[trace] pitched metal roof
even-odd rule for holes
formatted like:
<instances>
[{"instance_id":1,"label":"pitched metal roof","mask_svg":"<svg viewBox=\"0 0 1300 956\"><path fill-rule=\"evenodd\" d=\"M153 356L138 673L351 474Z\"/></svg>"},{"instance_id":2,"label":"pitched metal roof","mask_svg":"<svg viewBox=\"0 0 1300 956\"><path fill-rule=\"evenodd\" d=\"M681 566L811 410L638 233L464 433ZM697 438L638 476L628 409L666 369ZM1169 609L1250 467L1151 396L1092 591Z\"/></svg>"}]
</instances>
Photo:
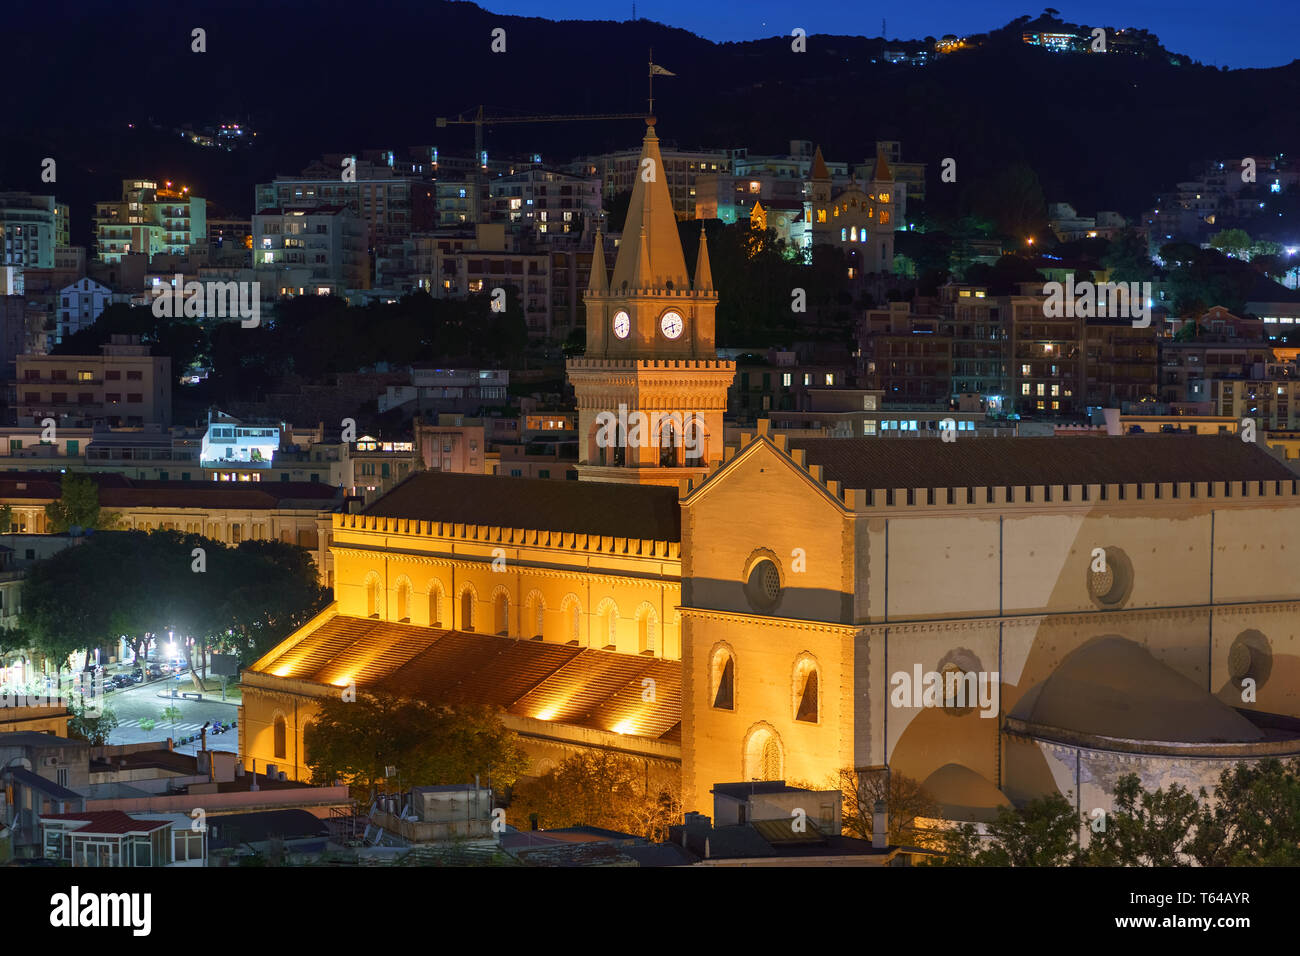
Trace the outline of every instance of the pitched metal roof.
<instances>
[{"instance_id":1,"label":"pitched metal roof","mask_svg":"<svg viewBox=\"0 0 1300 956\"><path fill-rule=\"evenodd\" d=\"M84 822L86 825L77 829L78 834L114 834L145 833L174 825L168 820L135 819L120 810L98 810L59 814L41 814L42 821L62 820L72 822Z\"/></svg>"},{"instance_id":2,"label":"pitched metal roof","mask_svg":"<svg viewBox=\"0 0 1300 956\"><path fill-rule=\"evenodd\" d=\"M360 689L443 703L483 704L500 707L509 714L658 739L681 731L681 663L653 657L586 649L560 644L386 622L335 615L279 656L265 658L255 670L269 675L339 686L355 682ZM642 701L646 678L654 680L654 701Z\"/></svg>"},{"instance_id":3,"label":"pitched metal roof","mask_svg":"<svg viewBox=\"0 0 1300 956\"><path fill-rule=\"evenodd\" d=\"M1234 436L1135 435L1085 440L1055 437L958 439L955 443L926 438L874 438L790 439L789 448L805 450L807 465L822 465L824 479L841 482L843 488L870 489L1102 484L1298 480L1300 476L1261 448Z\"/></svg>"},{"instance_id":4,"label":"pitched metal roof","mask_svg":"<svg viewBox=\"0 0 1300 956\"><path fill-rule=\"evenodd\" d=\"M601 482L586 482L479 475L426 471L414 474L363 511L367 515L512 528L519 528L680 542L680 510L676 488Z\"/></svg>"}]
</instances>

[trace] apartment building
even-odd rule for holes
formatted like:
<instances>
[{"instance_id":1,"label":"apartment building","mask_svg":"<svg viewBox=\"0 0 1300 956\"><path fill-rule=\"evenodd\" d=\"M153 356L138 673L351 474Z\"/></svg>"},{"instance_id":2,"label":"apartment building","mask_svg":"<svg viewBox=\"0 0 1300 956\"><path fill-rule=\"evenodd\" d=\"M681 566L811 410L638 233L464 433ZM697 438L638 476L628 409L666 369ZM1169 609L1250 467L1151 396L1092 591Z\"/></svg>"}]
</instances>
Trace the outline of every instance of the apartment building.
<instances>
[{"instance_id":1,"label":"apartment building","mask_svg":"<svg viewBox=\"0 0 1300 956\"><path fill-rule=\"evenodd\" d=\"M69 246L69 210L67 204L59 203L54 196L45 196L22 192L0 192L0 266L10 265L28 268L54 268L56 249Z\"/></svg>"},{"instance_id":2,"label":"apartment building","mask_svg":"<svg viewBox=\"0 0 1300 956\"><path fill-rule=\"evenodd\" d=\"M131 253L144 254L147 262L160 253L187 255L195 245L207 245L206 199L190 195L188 187L142 179L122 180L121 200L97 203L93 224L96 237L96 257L100 262L114 263Z\"/></svg>"},{"instance_id":3,"label":"apartment building","mask_svg":"<svg viewBox=\"0 0 1300 956\"><path fill-rule=\"evenodd\" d=\"M363 240L367 249L380 250L409 238L413 232L430 230L435 224L435 202L434 187L425 176L409 173L390 164L343 154L332 154L312 163L298 176L280 177L270 183L256 185L255 208L260 210L276 208L344 207L363 225ZM344 159L355 159L355 179L343 180Z\"/></svg>"},{"instance_id":4,"label":"apartment building","mask_svg":"<svg viewBox=\"0 0 1300 956\"><path fill-rule=\"evenodd\" d=\"M171 422L171 358L166 356L152 356L148 345L141 344L138 336L113 335L110 343L102 346L99 356L23 355L17 357L16 412L18 425L41 425L44 419L53 419L59 427L89 427L98 422L114 427L137 427L152 422L167 427Z\"/></svg>"},{"instance_id":5,"label":"apartment building","mask_svg":"<svg viewBox=\"0 0 1300 956\"><path fill-rule=\"evenodd\" d=\"M584 224L598 224L601 210L600 179L593 176L583 177L541 168L533 168L512 175L491 179L488 184L489 194L487 221L505 224L510 231L540 239L583 231Z\"/></svg>"},{"instance_id":6,"label":"apartment building","mask_svg":"<svg viewBox=\"0 0 1300 956\"><path fill-rule=\"evenodd\" d=\"M264 208L252 216L253 268L255 272L269 269L304 272L310 284L304 287L294 283L289 286L305 289L301 294L340 294L349 289L370 289L370 269L364 224L347 205L310 205Z\"/></svg>"},{"instance_id":7,"label":"apartment building","mask_svg":"<svg viewBox=\"0 0 1300 956\"><path fill-rule=\"evenodd\" d=\"M731 153L726 150L685 150L661 143L660 152L663 162L663 181L667 183L675 215L679 220L694 218L696 214L697 177L707 174L728 174L731 170ZM588 157L575 166L582 175L599 177L602 182L605 198L610 199L622 192L630 192L640 172L641 146Z\"/></svg>"},{"instance_id":8,"label":"apartment building","mask_svg":"<svg viewBox=\"0 0 1300 956\"><path fill-rule=\"evenodd\" d=\"M56 313L55 344L61 344L66 337L92 325L114 299L114 293L110 288L90 278L85 277L59 290L59 303Z\"/></svg>"}]
</instances>

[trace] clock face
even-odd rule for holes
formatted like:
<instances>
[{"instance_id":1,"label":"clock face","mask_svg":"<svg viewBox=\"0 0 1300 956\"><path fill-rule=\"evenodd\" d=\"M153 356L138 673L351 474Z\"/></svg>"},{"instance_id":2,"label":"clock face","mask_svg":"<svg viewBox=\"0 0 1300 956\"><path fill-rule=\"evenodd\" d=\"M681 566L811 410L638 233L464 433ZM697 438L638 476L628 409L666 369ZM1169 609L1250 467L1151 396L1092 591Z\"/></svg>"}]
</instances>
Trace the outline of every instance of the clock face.
<instances>
[{"instance_id":1,"label":"clock face","mask_svg":"<svg viewBox=\"0 0 1300 956\"><path fill-rule=\"evenodd\" d=\"M682 317L678 312L670 311L664 314L661 320L661 330L664 336L670 339L675 339L680 336L684 328L684 322Z\"/></svg>"},{"instance_id":2,"label":"clock face","mask_svg":"<svg viewBox=\"0 0 1300 956\"><path fill-rule=\"evenodd\" d=\"M613 329L614 333L618 338L623 339L629 335L630 329L630 319L627 312L621 310L615 314L613 321Z\"/></svg>"}]
</instances>

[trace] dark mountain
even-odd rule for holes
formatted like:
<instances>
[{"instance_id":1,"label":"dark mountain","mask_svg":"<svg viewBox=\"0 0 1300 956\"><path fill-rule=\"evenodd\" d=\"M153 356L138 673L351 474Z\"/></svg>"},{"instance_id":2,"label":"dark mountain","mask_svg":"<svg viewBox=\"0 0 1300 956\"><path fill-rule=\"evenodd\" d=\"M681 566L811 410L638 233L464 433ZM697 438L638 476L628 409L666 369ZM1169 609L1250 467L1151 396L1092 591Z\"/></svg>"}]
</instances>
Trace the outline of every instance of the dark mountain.
<instances>
[{"instance_id":1,"label":"dark mountain","mask_svg":"<svg viewBox=\"0 0 1300 956\"><path fill-rule=\"evenodd\" d=\"M684 146L748 146L752 152L784 152L791 137L816 140L830 158L864 161L876 139L900 139L906 160L930 162L932 201L941 206L958 192L937 182L941 158L957 158L959 190L1020 159L1036 169L1048 201L1069 200L1083 213L1109 207L1133 215L1203 158L1300 151L1300 61L1272 70L1223 71L1136 57L1054 54L1018 43L1019 23L991 34L986 45L919 67L874 63L885 42L878 38L813 35L805 53L792 53L789 37L720 45L654 22L555 21L495 15L469 3L443 0L316 0L193 2L49 0L6 10L7 53L5 102L0 103L0 185L38 190L41 158L59 160L58 194L74 204L74 224L86 221L89 201L116 196L117 179L138 174L182 181L232 212L250 212L252 182L298 170L320 153L434 143L447 153L470 152L471 127L435 128L435 117L469 112L481 102L490 114L636 112L646 109L646 53L678 75L655 80L660 136ZM493 154L534 151L553 158L635 144L640 134L635 120L489 126L485 147ZM198 126L246 115L260 132L256 149L242 153L200 149L166 132L187 122ZM507 53L491 53L491 30L506 29ZM191 53L191 29L206 29L206 53Z\"/></svg>"}]
</instances>

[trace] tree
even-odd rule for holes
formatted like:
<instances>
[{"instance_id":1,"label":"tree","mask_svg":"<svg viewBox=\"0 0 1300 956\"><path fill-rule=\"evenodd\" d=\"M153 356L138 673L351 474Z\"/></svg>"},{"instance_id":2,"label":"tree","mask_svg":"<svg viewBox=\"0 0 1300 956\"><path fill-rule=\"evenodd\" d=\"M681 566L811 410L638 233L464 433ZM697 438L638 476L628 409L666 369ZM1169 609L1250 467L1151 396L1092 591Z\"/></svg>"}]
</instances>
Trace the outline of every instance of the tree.
<instances>
[{"instance_id":1,"label":"tree","mask_svg":"<svg viewBox=\"0 0 1300 956\"><path fill-rule=\"evenodd\" d=\"M644 765L637 759L601 751L585 751L574 755L540 777L522 784L513 793L508 812L511 824L521 829L529 829L534 813L540 826L549 829L585 825L641 835L651 839L663 839L669 826L681 823L681 799L673 787L646 787Z\"/></svg>"},{"instance_id":2,"label":"tree","mask_svg":"<svg viewBox=\"0 0 1300 956\"><path fill-rule=\"evenodd\" d=\"M1120 282L1142 282L1154 280L1154 265L1150 257L1146 241L1133 230L1129 229L1122 232L1111 240L1100 262L1109 272L1109 281Z\"/></svg>"},{"instance_id":3,"label":"tree","mask_svg":"<svg viewBox=\"0 0 1300 956\"><path fill-rule=\"evenodd\" d=\"M1072 863L1075 853L1079 819L1070 803L1059 792L1048 796L1034 799L1017 810L999 806L996 819L987 825L988 841L982 843L973 824L962 824L945 832L940 840L940 851L945 855L945 865L964 866L1064 866Z\"/></svg>"},{"instance_id":4,"label":"tree","mask_svg":"<svg viewBox=\"0 0 1300 956\"><path fill-rule=\"evenodd\" d=\"M87 476L67 472L61 480L60 499L45 506L45 513L53 533L63 533L77 528L83 531L110 528L115 524L118 516L113 513L101 513L97 484Z\"/></svg>"},{"instance_id":5,"label":"tree","mask_svg":"<svg viewBox=\"0 0 1300 956\"><path fill-rule=\"evenodd\" d=\"M0 507L0 534L7 534L11 532L13 527L13 510L11 505L6 504Z\"/></svg>"},{"instance_id":6,"label":"tree","mask_svg":"<svg viewBox=\"0 0 1300 956\"><path fill-rule=\"evenodd\" d=\"M1252 245L1250 237L1243 229L1230 229L1221 231L1210 237L1209 246L1235 258L1247 258Z\"/></svg>"},{"instance_id":7,"label":"tree","mask_svg":"<svg viewBox=\"0 0 1300 956\"><path fill-rule=\"evenodd\" d=\"M1177 783L1150 793L1143 788L1137 774L1126 774L1117 780L1114 810L1097 820L1104 823L1104 829L1093 830L1083 861L1093 865L1116 866L1170 866L1189 865L1189 848L1200 808L1196 796Z\"/></svg>"},{"instance_id":8,"label":"tree","mask_svg":"<svg viewBox=\"0 0 1300 956\"><path fill-rule=\"evenodd\" d=\"M875 803L885 801L889 823L887 841L890 845L925 846L931 838L931 831L917 825L918 818L937 818L939 813L933 797L914 779L898 772L863 774L851 769L842 769L830 783L831 788L840 790L843 795L842 812L842 829L846 834L865 840L872 840Z\"/></svg>"},{"instance_id":9,"label":"tree","mask_svg":"<svg viewBox=\"0 0 1300 956\"><path fill-rule=\"evenodd\" d=\"M325 698L305 734L305 744L314 781L344 780L359 798L374 794L390 765L397 768L401 786L463 784L477 777L499 789L511 786L526 766L526 758L514 733L506 728L494 708L462 705L449 706L384 694L360 693L353 702L340 696Z\"/></svg>"},{"instance_id":10,"label":"tree","mask_svg":"<svg viewBox=\"0 0 1300 956\"><path fill-rule=\"evenodd\" d=\"M1222 772L1212 803L1207 802L1200 808L1195 836L1190 842L1190 852L1201 866L1237 866L1248 865L1291 866L1300 865L1300 760L1293 758L1285 764L1273 757L1255 764L1240 763Z\"/></svg>"},{"instance_id":11,"label":"tree","mask_svg":"<svg viewBox=\"0 0 1300 956\"><path fill-rule=\"evenodd\" d=\"M68 723L67 731L70 739L83 740L94 746L101 746L106 744L112 732L119 726L119 722L113 710L106 705L101 708L101 714L98 718L88 716L83 702L74 701L68 706L72 716Z\"/></svg>"}]
</instances>

